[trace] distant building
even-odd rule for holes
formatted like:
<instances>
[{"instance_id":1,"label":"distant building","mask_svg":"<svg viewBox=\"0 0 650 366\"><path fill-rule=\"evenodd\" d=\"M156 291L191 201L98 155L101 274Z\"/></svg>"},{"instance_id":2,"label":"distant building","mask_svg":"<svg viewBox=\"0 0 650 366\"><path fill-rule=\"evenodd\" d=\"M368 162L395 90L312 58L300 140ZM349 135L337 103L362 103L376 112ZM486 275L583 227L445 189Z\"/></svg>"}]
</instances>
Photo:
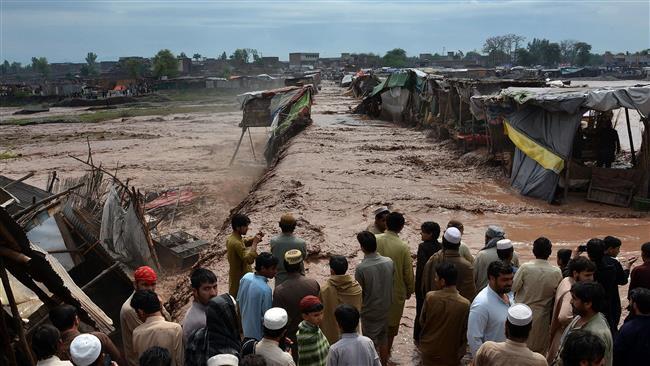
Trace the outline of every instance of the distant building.
<instances>
[{"instance_id":1,"label":"distant building","mask_svg":"<svg viewBox=\"0 0 650 366\"><path fill-rule=\"evenodd\" d=\"M191 73L192 67L192 59L188 57L177 56L178 62L178 70L181 75L186 75Z\"/></svg>"},{"instance_id":2,"label":"distant building","mask_svg":"<svg viewBox=\"0 0 650 366\"><path fill-rule=\"evenodd\" d=\"M633 54L625 54L623 53L613 54L609 52L605 52L603 56L603 61L606 66L613 67L639 67L650 66L650 55L643 55L639 53Z\"/></svg>"},{"instance_id":3,"label":"distant building","mask_svg":"<svg viewBox=\"0 0 650 366\"><path fill-rule=\"evenodd\" d=\"M314 68L319 60L319 53L308 53L301 52L297 53L289 53L289 63L291 69Z\"/></svg>"}]
</instances>

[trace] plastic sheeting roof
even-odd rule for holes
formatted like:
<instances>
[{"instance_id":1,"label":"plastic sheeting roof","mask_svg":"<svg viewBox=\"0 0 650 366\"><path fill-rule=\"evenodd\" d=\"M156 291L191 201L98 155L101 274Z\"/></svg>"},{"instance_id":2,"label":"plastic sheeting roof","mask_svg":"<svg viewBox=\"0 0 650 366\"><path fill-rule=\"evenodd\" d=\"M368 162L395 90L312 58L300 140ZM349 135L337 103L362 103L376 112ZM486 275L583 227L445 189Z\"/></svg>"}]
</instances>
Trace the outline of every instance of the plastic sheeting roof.
<instances>
[{"instance_id":1,"label":"plastic sheeting roof","mask_svg":"<svg viewBox=\"0 0 650 366\"><path fill-rule=\"evenodd\" d=\"M636 109L644 117L650 116L650 84L628 87L582 88L528 88L512 87L505 89L500 93L499 98L505 97L513 100L519 104L533 104L553 112L577 113L581 107L601 111L606 111L621 108Z\"/></svg>"}]
</instances>

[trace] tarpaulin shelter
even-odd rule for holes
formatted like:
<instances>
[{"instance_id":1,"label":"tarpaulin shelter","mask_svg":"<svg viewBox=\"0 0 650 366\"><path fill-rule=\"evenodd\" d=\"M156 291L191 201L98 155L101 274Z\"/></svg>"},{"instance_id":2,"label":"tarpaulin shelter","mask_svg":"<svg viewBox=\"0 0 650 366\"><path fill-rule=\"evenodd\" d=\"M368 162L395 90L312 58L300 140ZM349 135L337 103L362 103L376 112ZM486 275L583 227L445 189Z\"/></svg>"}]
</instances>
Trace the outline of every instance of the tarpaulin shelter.
<instances>
[{"instance_id":1,"label":"tarpaulin shelter","mask_svg":"<svg viewBox=\"0 0 650 366\"><path fill-rule=\"evenodd\" d=\"M311 123L311 107L313 100L313 87L310 85L301 87L294 86L271 90L251 92L239 95L238 100L243 111L243 118L239 126L242 127L242 133L234 153L231 159L230 164L234 161L245 133L250 127L269 127L270 131L264 154L268 163L275 159L277 153L283 144ZM253 147L251 138L251 148Z\"/></svg>"},{"instance_id":2,"label":"tarpaulin shelter","mask_svg":"<svg viewBox=\"0 0 650 366\"><path fill-rule=\"evenodd\" d=\"M511 185L522 194L550 201L554 199L561 172L565 173L565 196L568 189L569 179L569 165L574 147L574 140L584 114L589 110L604 112L619 108L636 109L645 121L645 133L648 133L647 117L650 113L650 86L636 86L634 87L588 88L531 88L513 87L505 89L495 96L472 96L473 112L476 117L486 115L490 122L503 127L502 131L514 145L514 154L512 162ZM648 178L648 166L639 168L639 174ZM637 183L635 189L639 189L641 184Z\"/></svg>"},{"instance_id":3,"label":"tarpaulin shelter","mask_svg":"<svg viewBox=\"0 0 650 366\"><path fill-rule=\"evenodd\" d=\"M376 86L381 83L381 80L373 74L363 72L359 72L353 79L350 84L349 88L355 98L360 98L364 97L373 91Z\"/></svg>"},{"instance_id":4,"label":"tarpaulin shelter","mask_svg":"<svg viewBox=\"0 0 650 366\"><path fill-rule=\"evenodd\" d=\"M355 108L355 112L378 116L383 119L399 123L404 122L415 123L418 118L418 108L420 100L419 96L424 84L425 73L416 69L400 69L394 71L382 82L375 86L371 92L364 98L360 105Z\"/></svg>"},{"instance_id":5,"label":"tarpaulin shelter","mask_svg":"<svg viewBox=\"0 0 650 366\"><path fill-rule=\"evenodd\" d=\"M457 141L462 141L467 149L469 144L474 147L478 145L485 145L488 141L488 126L483 116L476 116L470 112L473 108L476 113L476 108L472 104L472 96L497 95L501 90L510 86L520 86L535 87L544 86L546 82L539 80L519 80L490 78L486 79L444 78L438 75L428 75L421 96L420 114L422 117L421 124L431 126L437 131L439 136L448 136Z\"/></svg>"}]
</instances>

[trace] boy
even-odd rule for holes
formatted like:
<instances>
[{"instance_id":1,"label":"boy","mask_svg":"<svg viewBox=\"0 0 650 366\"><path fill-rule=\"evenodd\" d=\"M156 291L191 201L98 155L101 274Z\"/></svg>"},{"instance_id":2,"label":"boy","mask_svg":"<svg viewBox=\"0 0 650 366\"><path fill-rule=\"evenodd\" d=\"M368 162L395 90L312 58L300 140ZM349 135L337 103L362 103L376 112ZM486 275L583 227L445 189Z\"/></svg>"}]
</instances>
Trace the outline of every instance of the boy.
<instances>
[{"instance_id":1,"label":"boy","mask_svg":"<svg viewBox=\"0 0 650 366\"><path fill-rule=\"evenodd\" d=\"M297 335L299 362L300 366L325 366L328 352L329 352L329 343L319 327L323 317L323 306L319 298L315 296L309 295L302 298L299 304L303 320L299 325Z\"/></svg>"},{"instance_id":2,"label":"boy","mask_svg":"<svg viewBox=\"0 0 650 366\"><path fill-rule=\"evenodd\" d=\"M359 311L353 306L348 304L340 304L335 311L335 316L341 332L341 339L331 346L327 362L327 366L381 366L380 358L375 349L373 342L370 338L358 334L356 330L358 326L360 317Z\"/></svg>"},{"instance_id":3,"label":"boy","mask_svg":"<svg viewBox=\"0 0 650 366\"><path fill-rule=\"evenodd\" d=\"M438 239L440 232L440 227L437 223L428 221L423 223L421 226L421 236L422 242L418 247L416 264L415 285L416 307L416 318L414 324L414 331L413 335L415 343L417 344L420 338L421 328L419 319L426 294L423 289L422 284L423 270L430 257L440 250L442 249Z\"/></svg>"}]
</instances>

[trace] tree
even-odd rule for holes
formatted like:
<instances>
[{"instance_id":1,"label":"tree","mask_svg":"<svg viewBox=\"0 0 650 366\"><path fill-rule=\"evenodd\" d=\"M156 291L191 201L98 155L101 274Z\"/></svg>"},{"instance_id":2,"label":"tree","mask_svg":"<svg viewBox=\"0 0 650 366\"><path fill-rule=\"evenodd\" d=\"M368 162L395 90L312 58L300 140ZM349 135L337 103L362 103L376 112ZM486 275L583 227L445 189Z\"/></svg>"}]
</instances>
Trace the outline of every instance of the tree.
<instances>
[{"instance_id":1,"label":"tree","mask_svg":"<svg viewBox=\"0 0 650 366\"><path fill-rule=\"evenodd\" d=\"M515 52L516 57L518 66L519 65L526 66L530 66L534 64L534 61L530 53L527 49L523 48L518 48Z\"/></svg>"},{"instance_id":2,"label":"tree","mask_svg":"<svg viewBox=\"0 0 650 366\"><path fill-rule=\"evenodd\" d=\"M575 49L575 54L574 63L579 66L587 66L590 62L590 57L591 53L590 53L592 46L584 42L577 42L574 47Z\"/></svg>"},{"instance_id":3,"label":"tree","mask_svg":"<svg viewBox=\"0 0 650 366\"><path fill-rule=\"evenodd\" d=\"M17 62L12 62L9 69L10 69L11 73L12 73L16 74L21 72L22 70L22 68L21 63Z\"/></svg>"},{"instance_id":4,"label":"tree","mask_svg":"<svg viewBox=\"0 0 650 366\"><path fill-rule=\"evenodd\" d=\"M516 57L515 53L519 46L526 38L512 33L508 34L497 36L493 36L486 39L483 47L483 51L490 56L490 60L496 65L499 64L516 62Z\"/></svg>"},{"instance_id":5,"label":"tree","mask_svg":"<svg viewBox=\"0 0 650 366\"><path fill-rule=\"evenodd\" d=\"M245 49L236 49L230 57L230 58L235 64L239 64L241 65L247 63L248 59L248 51Z\"/></svg>"},{"instance_id":6,"label":"tree","mask_svg":"<svg viewBox=\"0 0 650 366\"><path fill-rule=\"evenodd\" d=\"M152 62L153 66L153 72L154 76L158 78L163 76L172 77L176 76L178 73L178 61L174 54L168 49L163 49L158 52L154 57Z\"/></svg>"},{"instance_id":7,"label":"tree","mask_svg":"<svg viewBox=\"0 0 650 366\"><path fill-rule=\"evenodd\" d=\"M193 59L197 61L198 61L202 58L201 54L197 53L196 53L193 55Z\"/></svg>"},{"instance_id":8,"label":"tree","mask_svg":"<svg viewBox=\"0 0 650 366\"><path fill-rule=\"evenodd\" d=\"M124 64L124 68L127 72L130 78L133 79L139 79L143 75L145 71L145 67L144 65L140 60L136 59L127 59Z\"/></svg>"},{"instance_id":9,"label":"tree","mask_svg":"<svg viewBox=\"0 0 650 366\"><path fill-rule=\"evenodd\" d=\"M394 67L404 67L407 61L406 52L404 49L397 48L387 52L383 57L383 62L385 66Z\"/></svg>"},{"instance_id":10,"label":"tree","mask_svg":"<svg viewBox=\"0 0 650 366\"><path fill-rule=\"evenodd\" d=\"M98 67L96 62L97 56L94 52L89 52L86 57L85 60L87 65L83 65L80 71L81 75L85 77L95 76L99 74L99 72Z\"/></svg>"},{"instance_id":11,"label":"tree","mask_svg":"<svg viewBox=\"0 0 650 366\"><path fill-rule=\"evenodd\" d=\"M261 62L261 56L256 49L246 49L250 58L251 56L254 63L258 63Z\"/></svg>"},{"instance_id":12,"label":"tree","mask_svg":"<svg viewBox=\"0 0 650 366\"><path fill-rule=\"evenodd\" d=\"M183 52L181 52L179 56L181 58L187 58L187 55Z\"/></svg>"},{"instance_id":13,"label":"tree","mask_svg":"<svg viewBox=\"0 0 650 366\"><path fill-rule=\"evenodd\" d=\"M481 54L475 50L471 51L468 51L465 55L463 59L467 61L472 61L476 62L480 60L481 58Z\"/></svg>"},{"instance_id":14,"label":"tree","mask_svg":"<svg viewBox=\"0 0 650 366\"><path fill-rule=\"evenodd\" d=\"M576 55L576 50L575 46L578 41L572 40L564 40L560 42L561 62L566 63L573 63Z\"/></svg>"},{"instance_id":15,"label":"tree","mask_svg":"<svg viewBox=\"0 0 650 366\"><path fill-rule=\"evenodd\" d=\"M528 50L531 56L533 63L540 64L548 66L553 66L558 64L561 60L561 49L560 44L556 43L552 43L546 39L538 39L534 38L532 42L528 43Z\"/></svg>"},{"instance_id":16,"label":"tree","mask_svg":"<svg viewBox=\"0 0 650 366\"><path fill-rule=\"evenodd\" d=\"M49 76L50 72L50 67L46 57L32 57L31 62L32 60L32 69L36 72L40 73L42 77L46 79Z\"/></svg>"},{"instance_id":17,"label":"tree","mask_svg":"<svg viewBox=\"0 0 650 366\"><path fill-rule=\"evenodd\" d=\"M227 60L227 55L225 51L224 51L219 58L219 60L225 60L223 61Z\"/></svg>"},{"instance_id":18,"label":"tree","mask_svg":"<svg viewBox=\"0 0 650 366\"><path fill-rule=\"evenodd\" d=\"M6 60L4 60L4 61L0 68L1 70L1 74L3 75L7 74L10 70L10 63Z\"/></svg>"}]
</instances>

